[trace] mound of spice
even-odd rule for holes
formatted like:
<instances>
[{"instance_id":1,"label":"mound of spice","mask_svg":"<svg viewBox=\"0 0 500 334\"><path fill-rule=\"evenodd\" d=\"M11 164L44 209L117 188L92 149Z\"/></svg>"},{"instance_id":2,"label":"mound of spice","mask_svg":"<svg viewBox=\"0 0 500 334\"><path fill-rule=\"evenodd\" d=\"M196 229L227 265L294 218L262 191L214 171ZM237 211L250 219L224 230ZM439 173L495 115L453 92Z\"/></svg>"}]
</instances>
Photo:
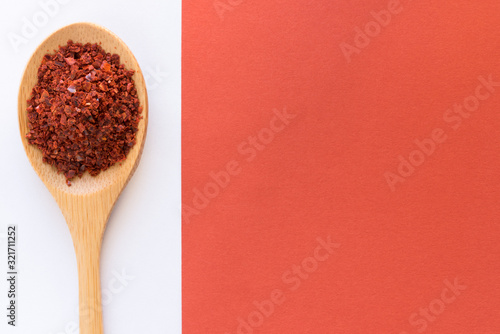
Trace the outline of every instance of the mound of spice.
<instances>
[{"instance_id":1,"label":"mound of spice","mask_svg":"<svg viewBox=\"0 0 500 334\"><path fill-rule=\"evenodd\" d=\"M43 162L54 166L58 172L65 174L67 186L71 186L71 179L82 176L87 170L93 177L116 163L123 161L135 143L142 110L132 76L134 72L125 68L118 55L107 53L97 44L85 44L73 43L70 39L66 46L61 46L56 53L45 55L38 70L38 81L33 90L27 109L29 131L26 136L30 144L34 145L43 152Z\"/></svg>"}]
</instances>

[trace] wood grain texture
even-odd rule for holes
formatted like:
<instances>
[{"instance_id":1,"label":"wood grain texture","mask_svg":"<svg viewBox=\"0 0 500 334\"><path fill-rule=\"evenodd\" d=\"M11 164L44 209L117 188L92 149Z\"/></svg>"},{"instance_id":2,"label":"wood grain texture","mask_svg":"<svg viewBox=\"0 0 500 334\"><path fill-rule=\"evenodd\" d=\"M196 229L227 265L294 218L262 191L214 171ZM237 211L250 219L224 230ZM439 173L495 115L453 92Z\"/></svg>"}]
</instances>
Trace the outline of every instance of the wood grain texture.
<instances>
[{"instance_id":1,"label":"wood grain texture","mask_svg":"<svg viewBox=\"0 0 500 334\"><path fill-rule=\"evenodd\" d=\"M110 213L120 194L130 179L138 165L144 145L147 130L148 116L148 101L145 81L137 60L123 41L107 29L92 23L75 23L58 30L46 39L36 50L29 61L22 78L18 100L18 111L20 131L25 151L34 169L55 198L67 222L72 237L77 258L79 277L80 334L103 334L101 296L99 270L99 259L103 235ZM71 187L67 187L64 175L58 174L55 168L42 162L42 152L35 147L29 144L25 136L28 132L27 121L27 101L30 97L32 89L37 81L37 73L43 56L56 50L70 40L82 43L99 43L106 52L118 54L126 68L135 71L134 80L143 112L137 135L137 142L123 163L115 165L95 178L86 173L81 179L74 179Z\"/></svg>"}]
</instances>

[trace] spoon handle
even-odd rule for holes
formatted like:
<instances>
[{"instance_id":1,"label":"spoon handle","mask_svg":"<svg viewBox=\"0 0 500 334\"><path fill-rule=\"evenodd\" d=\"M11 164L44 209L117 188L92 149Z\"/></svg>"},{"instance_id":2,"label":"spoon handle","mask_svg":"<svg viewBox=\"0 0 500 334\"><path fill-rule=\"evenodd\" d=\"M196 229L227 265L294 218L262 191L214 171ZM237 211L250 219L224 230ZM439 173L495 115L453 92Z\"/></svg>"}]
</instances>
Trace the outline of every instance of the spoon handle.
<instances>
[{"instance_id":1,"label":"spoon handle","mask_svg":"<svg viewBox=\"0 0 500 334\"><path fill-rule=\"evenodd\" d=\"M109 197L98 194L76 197L65 197L63 193L55 197L67 222L68 226L73 242L77 261L79 284L80 334L103 334L102 308L101 297L100 274L100 254L103 237L106 225L108 219L112 208L117 197Z\"/></svg>"},{"instance_id":2,"label":"spoon handle","mask_svg":"<svg viewBox=\"0 0 500 334\"><path fill-rule=\"evenodd\" d=\"M79 299L80 321L80 334L103 334L102 309L100 279L99 265L100 253L100 245L93 242L89 242L78 245L75 244L75 248L77 257L77 261L79 281Z\"/></svg>"}]
</instances>

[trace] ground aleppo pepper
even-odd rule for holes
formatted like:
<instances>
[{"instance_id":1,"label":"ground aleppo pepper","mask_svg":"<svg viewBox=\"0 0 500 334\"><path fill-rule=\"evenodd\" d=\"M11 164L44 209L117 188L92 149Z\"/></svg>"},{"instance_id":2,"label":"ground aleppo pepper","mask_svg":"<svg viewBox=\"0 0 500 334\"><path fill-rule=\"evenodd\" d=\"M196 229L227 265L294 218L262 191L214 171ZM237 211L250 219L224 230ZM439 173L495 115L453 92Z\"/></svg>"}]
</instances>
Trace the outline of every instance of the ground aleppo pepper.
<instances>
[{"instance_id":1,"label":"ground aleppo pepper","mask_svg":"<svg viewBox=\"0 0 500 334\"><path fill-rule=\"evenodd\" d=\"M71 179L82 176L86 170L94 177L116 163L123 161L135 143L142 109L139 105L136 89L132 78L134 71L126 70L118 55L107 53L97 44L84 44L74 43L70 40L66 46L60 47L58 53L45 55L38 70L38 81L32 91L32 95L27 108L29 132L26 136L29 143L36 146L43 152L43 161L57 168L58 173L64 173L67 185L71 187Z\"/></svg>"}]
</instances>

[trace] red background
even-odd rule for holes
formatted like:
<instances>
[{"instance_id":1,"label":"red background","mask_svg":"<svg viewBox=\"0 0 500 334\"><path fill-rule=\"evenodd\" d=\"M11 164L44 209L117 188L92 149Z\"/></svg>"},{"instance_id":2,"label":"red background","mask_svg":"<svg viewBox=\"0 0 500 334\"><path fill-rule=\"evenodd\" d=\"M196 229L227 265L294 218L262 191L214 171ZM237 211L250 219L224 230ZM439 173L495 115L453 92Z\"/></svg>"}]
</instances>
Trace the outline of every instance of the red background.
<instances>
[{"instance_id":1,"label":"red background","mask_svg":"<svg viewBox=\"0 0 500 334\"><path fill-rule=\"evenodd\" d=\"M245 319L257 308L251 303L268 299L275 288L284 291L285 300L253 333L323 334L340 333L417 333L420 328L407 322L411 315L441 296L445 281L457 279L468 287L435 320L427 322L426 333L455 334L492 334L500 332L500 216L500 86L456 131L442 118L446 111L475 92L481 75L500 82L500 4L497 0L402 1L402 12L393 15L390 23L348 62L339 45L344 42L354 45L355 30L374 20L370 13L388 8L388 1L257 1L185 1L183 5L183 112L182 121L183 169L183 333L237 333L238 317ZM434 128L442 128L448 137L404 183L397 183L392 193L383 174L387 172L397 173L399 154L407 159L416 146L413 140L430 138ZM318 238L328 238L342 245L293 291L282 280L283 273L313 254ZM284 110L297 115L250 163L238 151L238 146L269 125L275 110ZM193 207L194 189L202 190L211 180L209 173L224 170L227 163L236 160L241 170L201 211Z\"/></svg>"}]
</instances>

